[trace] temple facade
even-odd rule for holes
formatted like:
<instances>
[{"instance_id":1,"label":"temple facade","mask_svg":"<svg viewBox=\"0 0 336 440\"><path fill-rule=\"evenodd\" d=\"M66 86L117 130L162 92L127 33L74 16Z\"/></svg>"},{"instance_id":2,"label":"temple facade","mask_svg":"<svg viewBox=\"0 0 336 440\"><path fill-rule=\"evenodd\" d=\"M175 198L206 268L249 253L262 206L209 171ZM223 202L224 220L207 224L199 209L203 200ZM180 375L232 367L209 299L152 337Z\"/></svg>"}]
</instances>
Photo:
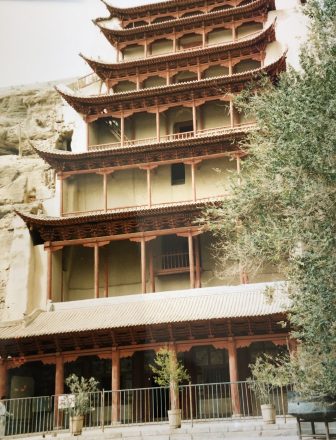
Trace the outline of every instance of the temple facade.
<instances>
[{"instance_id":1,"label":"temple facade","mask_svg":"<svg viewBox=\"0 0 336 440\"><path fill-rule=\"evenodd\" d=\"M231 181L239 182L241 163L246 153L240 149L240 142L249 131L256 129L254 120L239 112L233 100L258 75L268 75L273 82L286 68L286 54L293 56L285 42L277 40L277 31L289 13L299 14L300 5L295 1L283 8L282 1L268 0L172 0L130 8L118 8L105 3L110 16L93 21L115 49L116 58L114 62L83 56L94 72L70 86L58 86L59 93L81 118L80 142L63 150L36 148L37 154L55 170L58 182L58 213L50 215L46 206L41 213L16 212L29 228L32 260L24 305L20 309L24 315L3 323L0 328L0 394L11 398L65 393L64 380L70 373L96 377L104 389L116 390L151 387L155 384L149 366L157 349L167 346L176 351L190 373L192 383L201 384L245 381L249 374L249 365L259 353L289 347L288 328L278 324L286 319L282 277L274 266L264 267L255 274L247 274L242 267L239 276L219 278L214 249L215 239L201 221L205 208L223 203L230 194ZM232 414L241 413L239 389L231 386ZM273 302L267 302L264 294L266 288L274 289ZM117 423L118 413L116 409L112 414Z\"/></svg>"}]
</instances>

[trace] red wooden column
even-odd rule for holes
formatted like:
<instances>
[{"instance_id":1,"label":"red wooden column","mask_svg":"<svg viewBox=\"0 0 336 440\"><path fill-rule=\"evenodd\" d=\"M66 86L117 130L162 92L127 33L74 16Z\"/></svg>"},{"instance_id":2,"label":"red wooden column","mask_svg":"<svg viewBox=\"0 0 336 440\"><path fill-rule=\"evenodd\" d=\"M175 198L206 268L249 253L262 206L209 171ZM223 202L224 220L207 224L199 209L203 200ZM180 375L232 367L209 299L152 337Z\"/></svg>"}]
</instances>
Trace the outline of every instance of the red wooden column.
<instances>
[{"instance_id":1,"label":"red wooden column","mask_svg":"<svg viewBox=\"0 0 336 440\"><path fill-rule=\"evenodd\" d=\"M142 293L146 293L147 292L146 283L146 242L150 241L156 238L155 236L153 237L149 237L131 238L130 241L135 242L140 242L141 256L141 289Z\"/></svg>"},{"instance_id":2,"label":"red wooden column","mask_svg":"<svg viewBox=\"0 0 336 440\"><path fill-rule=\"evenodd\" d=\"M156 137L158 142L160 142L160 112L158 107L156 110Z\"/></svg>"},{"instance_id":3,"label":"red wooden column","mask_svg":"<svg viewBox=\"0 0 336 440\"><path fill-rule=\"evenodd\" d=\"M144 45L144 58L147 58L148 54L148 45L147 40L145 40Z\"/></svg>"},{"instance_id":4,"label":"red wooden column","mask_svg":"<svg viewBox=\"0 0 336 440\"><path fill-rule=\"evenodd\" d=\"M150 288L150 292L155 292L155 279L154 266L153 251L153 247L151 242L149 245L149 270Z\"/></svg>"},{"instance_id":5,"label":"red wooden column","mask_svg":"<svg viewBox=\"0 0 336 440\"><path fill-rule=\"evenodd\" d=\"M99 298L99 248L98 243L94 245L94 288L95 298Z\"/></svg>"},{"instance_id":6,"label":"red wooden column","mask_svg":"<svg viewBox=\"0 0 336 440\"><path fill-rule=\"evenodd\" d=\"M119 45L117 42L116 47L116 60L118 64L120 60L120 52Z\"/></svg>"},{"instance_id":7,"label":"red wooden column","mask_svg":"<svg viewBox=\"0 0 336 440\"><path fill-rule=\"evenodd\" d=\"M192 110L193 124L193 128L194 136L196 136L197 132L197 118L196 107L195 103L193 103Z\"/></svg>"},{"instance_id":8,"label":"red wooden column","mask_svg":"<svg viewBox=\"0 0 336 440\"><path fill-rule=\"evenodd\" d=\"M59 395L64 394L64 362L63 357L61 354L57 354L56 356L56 360L55 381L55 395Z\"/></svg>"},{"instance_id":9,"label":"red wooden column","mask_svg":"<svg viewBox=\"0 0 336 440\"><path fill-rule=\"evenodd\" d=\"M232 129L234 126L234 111L233 100L233 96L230 100L230 125Z\"/></svg>"},{"instance_id":10,"label":"red wooden column","mask_svg":"<svg viewBox=\"0 0 336 440\"><path fill-rule=\"evenodd\" d=\"M202 162L202 160L193 159L195 160L190 160L184 161L184 164L190 165L191 167L191 183L192 197L192 201L196 201L197 200L196 193L196 188L195 173L196 167L198 164Z\"/></svg>"},{"instance_id":11,"label":"red wooden column","mask_svg":"<svg viewBox=\"0 0 336 440\"><path fill-rule=\"evenodd\" d=\"M111 377L112 385L111 383L112 397L112 424L118 424L120 420L119 421L120 407L120 391L119 393L120 387L120 353L118 349L112 349L112 372Z\"/></svg>"},{"instance_id":12,"label":"red wooden column","mask_svg":"<svg viewBox=\"0 0 336 440\"><path fill-rule=\"evenodd\" d=\"M237 350L236 347L235 342L232 337L232 339L229 343L228 347L229 361L229 371L231 386L232 412L233 416L240 416L241 412L240 400L238 384L239 377L238 370Z\"/></svg>"},{"instance_id":13,"label":"red wooden column","mask_svg":"<svg viewBox=\"0 0 336 440\"><path fill-rule=\"evenodd\" d=\"M104 297L108 297L109 295L109 250L108 246L105 247L104 262Z\"/></svg>"},{"instance_id":14,"label":"red wooden column","mask_svg":"<svg viewBox=\"0 0 336 440\"><path fill-rule=\"evenodd\" d=\"M203 25L202 34L202 48L205 48L206 46L206 31L204 26Z\"/></svg>"},{"instance_id":15,"label":"red wooden column","mask_svg":"<svg viewBox=\"0 0 336 440\"><path fill-rule=\"evenodd\" d=\"M108 180L108 176L114 172L114 170L111 170L107 171L97 172L96 174L104 176L103 177L103 208L104 212L107 212L108 208L108 184L107 186Z\"/></svg>"},{"instance_id":16,"label":"red wooden column","mask_svg":"<svg viewBox=\"0 0 336 440\"><path fill-rule=\"evenodd\" d=\"M50 246L47 249L47 300L52 300L52 250Z\"/></svg>"},{"instance_id":17,"label":"red wooden column","mask_svg":"<svg viewBox=\"0 0 336 440\"><path fill-rule=\"evenodd\" d=\"M177 236L186 237L188 238L188 246L189 258L190 278L190 288L194 288L195 286L195 267L194 246L194 242L193 237L198 235L202 232L198 231L188 231L190 232L182 233L178 233L176 234Z\"/></svg>"},{"instance_id":18,"label":"red wooden column","mask_svg":"<svg viewBox=\"0 0 336 440\"><path fill-rule=\"evenodd\" d=\"M59 210L60 212L60 216L63 216L64 212L64 199L63 195L64 189L63 180L66 178L61 174L63 173L59 173L58 172L57 177L60 183L60 206Z\"/></svg>"},{"instance_id":19,"label":"red wooden column","mask_svg":"<svg viewBox=\"0 0 336 440\"><path fill-rule=\"evenodd\" d=\"M7 397L7 388L8 376L8 372L6 360L2 359L1 358L0 365L0 399Z\"/></svg>"},{"instance_id":20,"label":"red wooden column","mask_svg":"<svg viewBox=\"0 0 336 440\"><path fill-rule=\"evenodd\" d=\"M145 166L138 167L143 170L146 170L147 174L147 206L150 207L152 206L152 192L151 175L151 171L157 167L157 165L145 165Z\"/></svg>"},{"instance_id":21,"label":"red wooden column","mask_svg":"<svg viewBox=\"0 0 336 440\"><path fill-rule=\"evenodd\" d=\"M83 246L86 247L93 248L94 252L94 298L99 298L99 248L106 245L110 243L109 241L103 241L105 242L100 242L84 244Z\"/></svg>"},{"instance_id":22,"label":"red wooden column","mask_svg":"<svg viewBox=\"0 0 336 440\"><path fill-rule=\"evenodd\" d=\"M201 275L200 256L200 242L198 234L195 238L195 264L196 268L195 275L195 286L196 288L200 288L201 286Z\"/></svg>"},{"instance_id":23,"label":"red wooden column","mask_svg":"<svg viewBox=\"0 0 336 440\"><path fill-rule=\"evenodd\" d=\"M125 126L125 119L124 114L121 114L120 130L121 146L124 146L124 142Z\"/></svg>"}]
</instances>

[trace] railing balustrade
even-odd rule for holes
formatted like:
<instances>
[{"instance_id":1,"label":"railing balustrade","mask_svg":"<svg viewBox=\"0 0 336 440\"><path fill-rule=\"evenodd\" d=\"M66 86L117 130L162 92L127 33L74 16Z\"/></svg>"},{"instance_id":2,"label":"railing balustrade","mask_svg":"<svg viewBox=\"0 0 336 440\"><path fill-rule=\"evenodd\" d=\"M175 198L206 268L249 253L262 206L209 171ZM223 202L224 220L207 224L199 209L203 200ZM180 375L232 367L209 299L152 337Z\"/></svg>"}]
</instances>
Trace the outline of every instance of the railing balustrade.
<instances>
[{"instance_id":1,"label":"railing balustrade","mask_svg":"<svg viewBox=\"0 0 336 440\"><path fill-rule=\"evenodd\" d=\"M158 273L171 272L178 271L182 269L189 269L189 252L174 252L172 253L166 253L156 257L159 261L158 262L159 270L158 268Z\"/></svg>"},{"instance_id":2,"label":"railing balustrade","mask_svg":"<svg viewBox=\"0 0 336 440\"><path fill-rule=\"evenodd\" d=\"M234 133L243 129L247 131L255 128L255 123L248 122L233 126L235 127L228 126L197 130L197 132L192 131L180 133L174 133L160 136L160 138L154 137L150 137L138 139L128 140L124 139L123 146L120 141L116 142L92 145L88 145L88 150L104 150L118 148L130 147L134 146L156 144L160 142L166 142L193 138L204 137L211 135L217 135Z\"/></svg>"},{"instance_id":3,"label":"railing balustrade","mask_svg":"<svg viewBox=\"0 0 336 440\"><path fill-rule=\"evenodd\" d=\"M88 394L90 412L84 416L84 429L103 429L108 426L115 425L130 425L168 422L167 412L170 407L169 387L154 387L109 391L101 391ZM183 385L179 387L179 398L183 421L198 420L219 420L223 419L260 417L260 404L253 391L249 382L221 383L197 384ZM48 433L69 429L70 419L66 406L67 399L62 396L43 396L1 400L7 409L5 435L10 436L37 433ZM270 398L276 409L276 415L287 415L287 393L292 387L276 388L270 392ZM232 399L232 390L234 386L238 392L238 404L239 413L234 413L237 403L233 406Z\"/></svg>"}]
</instances>

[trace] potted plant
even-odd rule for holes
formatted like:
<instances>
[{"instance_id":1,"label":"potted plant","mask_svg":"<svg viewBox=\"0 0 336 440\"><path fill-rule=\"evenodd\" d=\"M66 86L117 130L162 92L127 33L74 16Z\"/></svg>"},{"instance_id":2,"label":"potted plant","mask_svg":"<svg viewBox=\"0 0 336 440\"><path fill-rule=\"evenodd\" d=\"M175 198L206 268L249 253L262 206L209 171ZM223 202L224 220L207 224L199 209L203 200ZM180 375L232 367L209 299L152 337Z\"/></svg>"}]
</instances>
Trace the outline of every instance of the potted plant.
<instances>
[{"instance_id":1,"label":"potted plant","mask_svg":"<svg viewBox=\"0 0 336 440\"><path fill-rule=\"evenodd\" d=\"M256 397L260 403L263 420L265 424L274 424L276 419L275 408L272 397L272 391L277 385L276 374L274 365L266 358L267 354L262 357L257 357L254 364L250 364L249 366L251 370L252 376L249 380L250 386L255 393Z\"/></svg>"},{"instance_id":2,"label":"potted plant","mask_svg":"<svg viewBox=\"0 0 336 440\"><path fill-rule=\"evenodd\" d=\"M84 416L91 411L90 397L90 393L98 391L98 382L92 377L88 379L81 377L79 378L76 374L72 374L66 378L65 382L72 394L67 395L67 408L70 418L70 432L74 435L80 435L82 432Z\"/></svg>"},{"instance_id":3,"label":"potted plant","mask_svg":"<svg viewBox=\"0 0 336 440\"><path fill-rule=\"evenodd\" d=\"M179 400L178 387L181 382L189 380L189 375L182 363L178 361L175 352L167 348L161 348L157 353L154 360L154 365L150 365L150 368L154 374L154 381L160 386L169 386L170 394L170 409L168 413L169 424L171 428L177 428L181 427L181 410L179 406Z\"/></svg>"}]
</instances>

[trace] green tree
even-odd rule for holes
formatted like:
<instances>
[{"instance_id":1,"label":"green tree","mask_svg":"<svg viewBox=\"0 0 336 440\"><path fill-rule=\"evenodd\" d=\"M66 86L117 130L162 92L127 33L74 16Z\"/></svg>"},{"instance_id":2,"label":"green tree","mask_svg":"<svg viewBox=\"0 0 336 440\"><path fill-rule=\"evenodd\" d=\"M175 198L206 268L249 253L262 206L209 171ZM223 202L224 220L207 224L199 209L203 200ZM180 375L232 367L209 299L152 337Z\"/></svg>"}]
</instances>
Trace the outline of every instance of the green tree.
<instances>
[{"instance_id":1,"label":"green tree","mask_svg":"<svg viewBox=\"0 0 336 440\"><path fill-rule=\"evenodd\" d=\"M336 234L336 205L335 188L336 164L336 2L332 0L308 0L306 12L310 19L309 39L301 51L301 71L290 69L282 75L275 88L263 77L258 92L244 91L236 102L243 111L252 113L256 119L258 129L249 135L242 146L249 154L243 165L243 177L240 183L233 184L232 196L219 207L208 209L206 220L217 238L216 251L222 267L235 272L239 266L250 273L267 264L277 265L288 281L290 295L292 302L289 318L294 329L293 336L300 340L302 361L307 366L311 365L300 378L301 388L301 392L320 397L327 395L336 397L336 276L335 240Z\"/></svg>"}]
</instances>

